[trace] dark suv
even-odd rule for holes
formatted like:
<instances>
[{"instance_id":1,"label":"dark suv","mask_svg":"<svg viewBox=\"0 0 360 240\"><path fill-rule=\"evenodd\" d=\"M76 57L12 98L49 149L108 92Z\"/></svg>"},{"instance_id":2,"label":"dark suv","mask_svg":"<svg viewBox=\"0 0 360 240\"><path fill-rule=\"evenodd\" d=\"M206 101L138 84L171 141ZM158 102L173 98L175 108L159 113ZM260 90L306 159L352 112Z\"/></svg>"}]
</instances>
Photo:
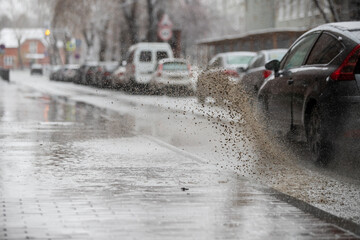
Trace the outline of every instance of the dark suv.
<instances>
[{"instance_id":1,"label":"dark suv","mask_svg":"<svg viewBox=\"0 0 360 240\"><path fill-rule=\"evenodd\" d=\"M275 72L265 80L259 91L258 98L268 118L268 125L277 132L299 134L305 136L315 161L324 163L328 162L337 140L346 138L351 139L358 137L360 114L360 22L343 22L322 25L302 35L290 48L281 61L274 60L267 63L266 68Z\"/></svg>"}]
</instances>

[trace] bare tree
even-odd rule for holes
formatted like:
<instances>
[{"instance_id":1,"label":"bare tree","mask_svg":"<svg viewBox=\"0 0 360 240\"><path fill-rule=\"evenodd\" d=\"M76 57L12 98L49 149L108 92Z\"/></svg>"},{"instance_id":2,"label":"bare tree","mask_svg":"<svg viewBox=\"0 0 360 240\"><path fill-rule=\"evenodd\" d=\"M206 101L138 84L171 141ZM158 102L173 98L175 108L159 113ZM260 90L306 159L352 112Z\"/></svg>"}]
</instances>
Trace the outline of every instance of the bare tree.
<instances>
[{"instance_id":1,"label":"bare tree","mask_svg":"<svg viewBox=\"0 0 360 240\"><path fill-rule=\"evenodd\" d=\"M321 14L322 15L325 22L328 23L330 22L326 14L323 9L320 5L318 0L313 0L314 3Z\"/></svg>"},{"instance_id":2,"label":"bare tree","mask_svg":"<svg viewBox=\"0 0 360 240\"><path fill-rule=\"evenodd\" d=\"M133 44L137 43L139 41L138 34L137 15L137 11L138 1L131 1L129 2L124 0L119 2L127 25L127 29L129 33L130 39L130 43Z\"/></svg>"},{"instance_id":3,"label":"bare tree","mask_svg":"<svg viewBox=\"0 0 360 240\"><path fill-rule=\"evenodd\" d=\"M331 21L335 21L336 22L340 21L339 17L335 9L334 2L331 0L327 0L328 6L331 13L330 19L324 10L320 5L319 1L317 0L313 0L314 3L317 8L322 16L325 22L328 23Z\"/></svg>"},{"instance_id":4,"label":"bare tree","mask_svg":"<svg viewBox=\"0 0 360 240\"><path fill-rule=\"evenodd\" d=\"M333 0L328 0L328 4L333 17L333 19L335 22L339 22L340 20L340 19L336 10L335 9Z\"/></svg>"},{"instance_id":5,"label":"bare tree","mask_svg":"<svg viewBox=\"0 0 360 240\"><path fill-rule=\"evenodd\" d=\"M147 0L147 9L148 19L148 23L147 36L146 34L147 41L152 42L153 42L157 40L157 36L156 31L157 33L155 17L155 13L158 1L156 0Z\"/></svg>"}]
</instances>

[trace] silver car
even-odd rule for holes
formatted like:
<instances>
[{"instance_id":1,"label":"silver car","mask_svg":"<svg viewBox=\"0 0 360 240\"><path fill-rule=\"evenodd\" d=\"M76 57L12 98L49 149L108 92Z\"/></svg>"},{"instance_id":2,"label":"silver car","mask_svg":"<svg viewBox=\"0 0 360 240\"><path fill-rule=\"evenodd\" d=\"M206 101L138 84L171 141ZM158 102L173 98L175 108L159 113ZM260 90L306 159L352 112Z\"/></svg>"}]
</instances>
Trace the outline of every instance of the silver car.
<instances>
[{"instance_id":1,"label":"silver car","mask_svg":"<svg viewBox=\"0 0 360 240\"><path fill-rule=\"evenodd\" d=\"M156 66L155 71L152 75L149 85L151 92L157 94L161 93L165 94L174 95L185 95L192 94L195 89L195 85L192 76L191 67L189 63L184 59L171 58L167 58L159 61Z\"/></svg>"}]
</instances>

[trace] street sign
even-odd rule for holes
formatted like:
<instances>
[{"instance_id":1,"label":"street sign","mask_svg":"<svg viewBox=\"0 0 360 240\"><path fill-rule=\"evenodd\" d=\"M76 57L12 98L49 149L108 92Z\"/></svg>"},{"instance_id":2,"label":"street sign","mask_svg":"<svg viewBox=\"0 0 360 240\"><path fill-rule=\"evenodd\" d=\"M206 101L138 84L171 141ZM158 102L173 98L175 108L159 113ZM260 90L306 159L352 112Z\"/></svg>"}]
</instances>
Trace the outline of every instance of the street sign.
<instances>
[{"instance_id":1,"label":"street sign","mask_svg":"<svg viewBox=\"0 0 360 240\"><path fill-rule=\"evenodd\" d=\"M172 37L172 29L169 27L163 27L158 29L158 36L161 40L166 41L170 40Z\"/></svg>"},{"instance_id":2,"label":"street sign","mask_svg":"<svg viewBox=\"0 0 360 240\"><path fill-rule=\"evenodd\" d=\"M75 40L76 48L80 48L81 46L81 42L82 44L81 39L77 39Z\"/></svg>"},{"instance_id":3,"label":"street sign","mask_svg":"<svg viewBox=\"0 0 360 240\"><path fill-rule=\"evenodd\" d=\"M173 24L171 20L170 21L170 17L166 14L164 14L159 22L158 27L160 28L167 27L172 28Z\"/></svg>"},{"instance_id":4,"label":"street sign","mask_svg":"<svg viewBox=\"0 0 360 240\"><path fill-rule=\"evenodd\" d=\"M161 40L166 41L170 40L171 39L173 34L172 29L173 24L170 18L167 14L164 14L158 24L158 36Z\"/></svg>"},{"instance_id":5,"label":"street sign","mask_svg":"<svg viewBox=\"0 0 360 240\"><path fill-rule=\"evenodd\" d=\"M76 47L76 44L75 43L71 41L67 41L66 44L66 51L72 52L75 51Z\"/></svg>"},{"instance_id":6,"label":"street sign","mask_svg":"<svg viewBox=\"0 0 360 240\"><path fill-rule=\"evenodd\" d=\"M4 55L5 53L5 46L6 45L2 44L0 46L0 55Z\"/></svg>"}]
</instances>

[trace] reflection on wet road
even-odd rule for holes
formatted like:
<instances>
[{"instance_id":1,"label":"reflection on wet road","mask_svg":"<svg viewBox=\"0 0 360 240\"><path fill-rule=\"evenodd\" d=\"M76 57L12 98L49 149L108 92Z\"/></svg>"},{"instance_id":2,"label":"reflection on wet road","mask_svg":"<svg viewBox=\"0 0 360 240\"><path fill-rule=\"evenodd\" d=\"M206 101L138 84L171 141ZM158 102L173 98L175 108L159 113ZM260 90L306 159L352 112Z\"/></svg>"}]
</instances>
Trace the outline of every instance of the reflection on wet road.
<instances>
[{"instance_id":1,"label":"reflection on wet road","mask_svg":"<svg viewBox=\"0 0 360 240\"><path fill-rule=\"evenodd\" d=\"M143 117L135 116L130 113L119 114L82 103L70 102L65 99L38 94L29 89L20 91L16 86L0 82L0 239L178 239L330 239L335 238L357 239L353 235L331 224L326 223L278 199L265 188L238 177L233 171L225 171L201 158L185 153L146 135L169 137L172 145L180 145L188 135L188 145L201 145L200 138L194 130L186 129L185 116L179 116L175 113L162 113L150 108L145 108ZM159 118L174 119L164 127L162 121L148 121L151 114L161 115ZM182 131L167 132L172 128L182 128Z\"/></svg>"}]
</instances>

